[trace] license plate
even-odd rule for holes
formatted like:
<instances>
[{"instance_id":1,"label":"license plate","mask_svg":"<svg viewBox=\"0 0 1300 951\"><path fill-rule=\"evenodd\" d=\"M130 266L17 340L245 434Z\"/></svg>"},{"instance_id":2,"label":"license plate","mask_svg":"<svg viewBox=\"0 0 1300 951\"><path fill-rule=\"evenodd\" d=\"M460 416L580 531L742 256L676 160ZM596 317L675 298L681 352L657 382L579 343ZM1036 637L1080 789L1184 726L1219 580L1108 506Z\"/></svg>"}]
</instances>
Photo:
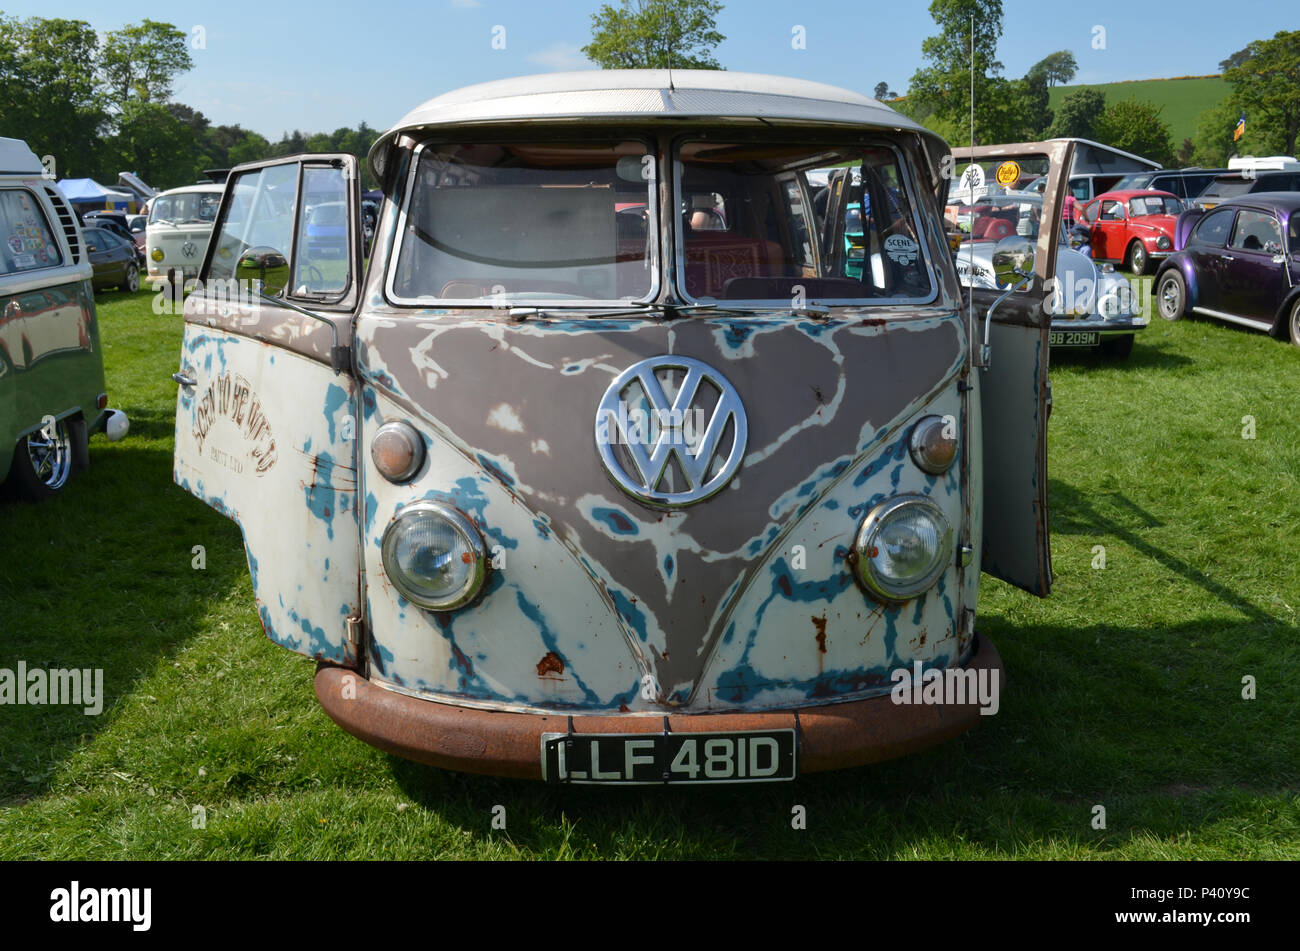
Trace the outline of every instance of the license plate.
<instances>
[{"instance_id":1,"label":"license plate","mask_svg":"<svg viewBox=\"0 0 1300 951\"><path fill-rule=\"evenodd\" d=\"M728 733L586 734L549 733L542 735L541 748L543 778L549 783L656 785L668 783L745 783L793 780L796 774L796 744L793 729Z\"/></svg>"},{"instance_id":2,"label":"license plate","mask_svg":"<svg viewBox=\"0 0 1300 951\"><path fill-rule=\"evenodd\" d=\"M1049 331L1049 346L1096 346L1099 342L1099 333L1095 331Z\"/></svg>"}]
</instances>

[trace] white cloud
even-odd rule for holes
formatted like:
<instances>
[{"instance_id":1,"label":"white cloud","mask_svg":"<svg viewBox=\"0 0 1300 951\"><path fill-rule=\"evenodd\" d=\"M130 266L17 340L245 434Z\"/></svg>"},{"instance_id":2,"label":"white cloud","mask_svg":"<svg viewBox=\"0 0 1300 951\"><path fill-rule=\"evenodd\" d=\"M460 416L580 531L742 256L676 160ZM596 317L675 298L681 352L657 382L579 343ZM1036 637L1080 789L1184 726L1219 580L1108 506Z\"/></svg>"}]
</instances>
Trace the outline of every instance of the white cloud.
<instances>
[{"instance_id":1,"label":"white cloud","mask_svg":"<svg viewBox=\"0 0 1300 951\"><path fill-rule=\"evenodd\" d=\"M578 46L561 42L552 45L527 57L529 61L540 65L551 71L562 71L586 69L593 69L593 64L587 60Z\"/></svg>"}]
</instances>

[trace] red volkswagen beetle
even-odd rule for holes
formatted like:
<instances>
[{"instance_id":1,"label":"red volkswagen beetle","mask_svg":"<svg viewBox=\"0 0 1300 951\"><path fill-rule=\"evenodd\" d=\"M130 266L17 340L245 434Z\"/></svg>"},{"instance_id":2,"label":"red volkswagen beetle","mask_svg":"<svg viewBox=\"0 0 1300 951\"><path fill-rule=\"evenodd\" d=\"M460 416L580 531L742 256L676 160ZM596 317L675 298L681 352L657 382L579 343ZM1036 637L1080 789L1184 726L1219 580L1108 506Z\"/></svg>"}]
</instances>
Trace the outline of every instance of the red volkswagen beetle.
<instances>
[{"instance_id":1,"label":"red volkswagen beetle","mask_svg":"<svg viewBox=\"0 0 1300 951\"><path fill-rule=\"evenodd\" d=\"M1077 217L1090 228L1091 252L1095 260L1123 262L1136 276L1146 273L1151 261L1166 258L1174 250L1174 230L1177 217L1186 207L1177 196L1168 192L1152 190L1122 190L1106 192L1084 205Z\"/></svg>"}]
</instances>

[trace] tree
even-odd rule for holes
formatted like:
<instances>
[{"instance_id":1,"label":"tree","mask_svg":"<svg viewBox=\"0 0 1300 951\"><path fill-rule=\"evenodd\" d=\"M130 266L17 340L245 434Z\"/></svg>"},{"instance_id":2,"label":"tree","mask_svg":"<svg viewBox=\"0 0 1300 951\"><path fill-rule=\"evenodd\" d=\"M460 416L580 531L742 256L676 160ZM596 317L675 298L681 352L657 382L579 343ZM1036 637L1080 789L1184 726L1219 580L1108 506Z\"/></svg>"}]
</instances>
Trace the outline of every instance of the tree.
<instances>
[{"instance_id":1,"label":"tree","mask_svg":"<svg viewBox=\"0 0 1300 951\"><path fill-rule=\"evenodd\" d=\"M926 116L931 127L960 127L968 130L971 102L971 65L973 56L975 79L975 118L977 142L1008 141L1004 133L1007 123L1004 80L999 77L1003 65L995 58L1003 17L1001 0L932 0L929 10L941 32L925 39L922 44L922 54L926 64L913 75L908 95L913 116ZM974 14L974 42L972 47L971 18Z\"/></svg>"},{"instance_id":2,"label":"tree","mask_svg":"<svg viewBox=\"0 0 1300 951\"><path fill-rule=\"evenodd\" d=\"M38 155L54 155L56 175L90 176L100 171L95 164L98 141L107 121L107 103L93 69L97 40L94 30L85 21L33 18L23 21L0 16L0 135L25 139Z\"/></svg>"},{"instance_id":3,"label":"tree","mask_svg":"<svg viewBox=\"0 0 1300 951\"><path fill-rule=\"evenodd\" d=\"M620 0L619 6L604 5L592 17L592 41L581 49L586 57L603 68L648 68L721 69L712 50L726 38L716 28L715 19L723 4L717 0Z\"/></svg>"},{"instance_id":4,"label":"tree","mask_svg":"<svg viewBox=\"0 0 1300 951\"><path fill-rule=\"evenodd\" d=\"M170 24L145 19L140 26L130 25L108 34L98 60L114 104L120 109L133 99L145 102L164 103L170 98L175 77L191 69L193 65L187 42L187 34Z\"/></svg>"},{"instance_id":5,"label":"tree","mask_svg":"<svg viewBox=\"0 0 1300 951\"><path fill-rule=\"evenodd\" d=\"M1225 167L1229 157L1236 155L1259 155L1276 154L1282 151L1279 130L1267 123L1252 121L1249 115L1244 135L1235 139L1235 132L1242 110L1233 96L1229 96L1214 106L1201 112L1198 117L1193 163L1208 168Z\"/></svg>"},{"instance_id":6,"label":"tree","mask_svg":"<svg viewBox=\"0 0 1300 951\"><path fill-rule=\"evenodd\" d=\"M1284 154L1295 155L1297 138L1300 133L1300 31L1280 31L1271 39L1254 41L1243 51L1249 54L1244 61L1224 71L1223 78L1233 85L1233 101L1253 120L1271 125L1275 128Z\"/></svg>"},{"instance_id":7,"label":"tree","mask_svg":"<svg viewBox=\"0 0 1300 951\"><path fill-rule=\"evenodd\" d=\"M1067 50L1062 50L1050 54L1032 67L1026 76L1043 75L1049 88L1057 84L1068 84L1077 73L1078 65L1071 51Z\"/></svg>"},{"instance_id":8,"label":"tree","mask_svg":"<svg viewBox=\"0 0 1300 951\"><path fill-rule=\"evenodd\" d=\"M1047 134L1051 137L1071 137L1095 139L1097 124L1106 109L1105 97L1102 93L1091 89L1081 89L1066 96L1059 105L1053 122Z\"/></svg>"},{"instance_id":9,"label":"tree","mask_svg":"<svg viewBox=\"0 0 1300 951\"><path fill-rule=\"evenodd\" d=\"M883 81L876 84L874 91L874 98L881 101L888 99L894 99L898 98L898 94L890 90L888 83Z\"/></svg>"},{"instance_id":10,"label":"tree","mask_svg":"<svg viewBox=\"0 0 1300 951\"><path fill-rule=\"evenodd\" d=\"M1102 115L1096 124L1096 138L1102 143L1152 160L1164 165L1170 164L1175 156L1169 126L1160 117L1161 108L1132 98L1112 104Z\"/></svg>"},{"instance_id":11,"label":"tree","mask_svg":"<svg viewBox=\"0 0 1300 951\"><path fill-rule=\"evenodd\" d=\"M1251 55L1249 47L1235 52L1219 63L1220 72L1225 73L1231 69L1244 65Z\"/></svg>"},{"instance_id":12,"label":"tree","mask_svg":"<svg viewBox=\"0 0 1300 951\"><path fill-rule=\"evenodd\" d=\"M1176 153L1176 158L1180 166L1188 166L1192 164L1195 148L1194 141L1190 138L1185 138Z\"/></svg>"}]
</instances>

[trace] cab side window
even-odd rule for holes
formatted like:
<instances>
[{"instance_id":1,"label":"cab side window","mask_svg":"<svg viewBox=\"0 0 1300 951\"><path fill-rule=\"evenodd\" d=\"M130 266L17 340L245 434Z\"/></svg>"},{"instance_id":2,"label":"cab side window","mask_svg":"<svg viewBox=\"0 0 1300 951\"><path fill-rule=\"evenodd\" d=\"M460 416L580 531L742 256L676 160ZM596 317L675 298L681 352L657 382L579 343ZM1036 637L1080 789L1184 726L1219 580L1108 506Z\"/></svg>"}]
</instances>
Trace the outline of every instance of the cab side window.
<instances>
[{"instance_id":1,"label":"cab side window","mask_svg":"<svg viewBox=\"0 0 1300 951\"><path fill-rule=\"evenodd\" d=\"M58 243L35 196L24 188L0 189L0 275L61 265L63 261Z\"/></svg>"},{"instance_id":2,"label":"cab side window","mask_svg":"<svg viewBox=\"0 0 1300 951\"><path fill-rule=\"evenodd\" d=\"M1122 202L1115 200L1107 200L1102 203L1100 218L1101 221L1123 221L1125 216Z\"/></svg>"}]
</instances>

